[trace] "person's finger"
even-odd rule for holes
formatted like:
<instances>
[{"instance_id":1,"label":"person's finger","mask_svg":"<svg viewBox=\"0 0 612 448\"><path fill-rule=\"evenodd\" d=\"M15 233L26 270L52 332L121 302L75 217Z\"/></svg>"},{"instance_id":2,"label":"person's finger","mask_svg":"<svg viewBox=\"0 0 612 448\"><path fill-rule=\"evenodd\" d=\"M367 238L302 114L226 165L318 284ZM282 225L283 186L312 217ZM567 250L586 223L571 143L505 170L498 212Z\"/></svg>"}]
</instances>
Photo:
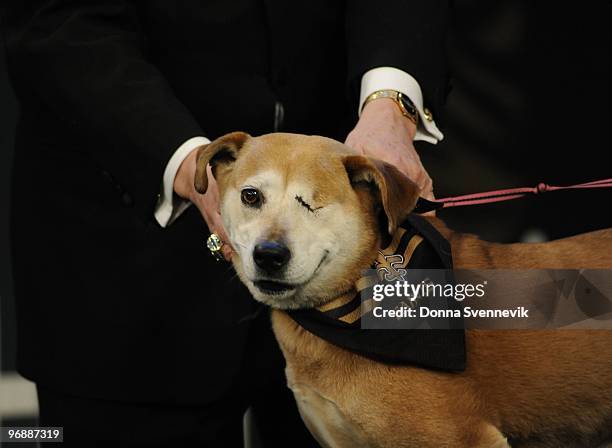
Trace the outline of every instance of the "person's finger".
<instances>
[{"instance_id":1,"label":"person's finger","mask_svg":"<svg viewBox=\"0 0 612 448\"><path fill-rule=\"evenodd\" d=\"M222 229L217 229L217 232L216 232L219 236L223 244L221 248L221 252L226 261L231 261L231 258L234 251L233 248L230 243L227 236Z\"/></svg>"},{"instance_id":2,"label":"person's finger","mask_svg":"<svg viewBox=\"0 0 612 448\"><path fill-rule=\"evenodd\" d=\"M200 214L203 218L207 226L210 233L214 233L214 230L215 226L212 217L205 209L199 206L198 207L199 212L200 210Z\"/></svg>"},{"instance_id":3,"label":"person's finger","mask_svg":"<svg viewBox=\"0 0 612 448\"><path fill-rule=\"evenodd\" d=\"M230 261L233 253L233 249L229 240L229 238L222 224L219 219L213 218L211 220L211 225L209 225L209 231L217 235L223 243L221 249L222 254L226 261Z\"/></svg>"},{"instance_id":4,"label":"person's finger","mask_svg":"<svg viewBox=\"0 0 612 448\"><path fill-rule=\"evenodd\" d=\"M219 237L223 243L222 250L223 255L226 260L230 262L233 252L233 248L231 244L230 239L226 231L221 218L220 214L214 212L213 223L214 233L216 233Z\"/></svg>"},{"instance_id":5,"label":"person's finger","mask_svg":"<svg viewBox=\"0 0 612 448\"><path fill-rule=\"evenodd\" d=\"M229 247L232 248L231 243L228 235L223 224L220 219L216 221L215 226L216 232L224 243Z\"/></svg>"},{"instance_id":6,"label":"person's finger","mask_svg":"<svg viewBox=\"0 0 612 448\"><path fill-rule=\"evenodd\" d=\"M421 196L426 199L431 201L435 200L434 194L433 191L433 186L431 180L429 180L424 186L421 191Z\"/></svg>"},{"instance_id":7,"label":"person's finger","mask_svg":"<svg viewBox=\"0 0 612 448\"><path fill-rule=\"evenodd\" d=\"M349 144L348 142L347 145L348 146L355 151L356 151L357 154L362 155L368 155L367 151L365 146L360 143L359 141L354 141Z\"/></svg>"},{"instance_id":8,"label":"person's finger","mask_svg":"<svg viewBox=\"0 0 612 448\"><path fill-rule=\"evenodd\" d=\"M234 252L233 251L230 246L226 245L225 244L222 248L222 253L226 261L231 262L232 257Z\"/></svg>"},{"instance_id":9,"label":"person's finger","mask_svg":"<svg viewBox=\"0 0 612 448\"><path fill-rule=\"evenodd\" d=\"M211 233L215 233L216 224L214 220L213 215L210 211L210 208L203 201L196 204L196 205L208 228Z\"/></svg>"},{"instance_id":10,"label":"person's finger","mask_svg":"<svg viewBox=\"0 0 612 448\"><path fill-rule=\"evenodd\" d=\"M220 212L220 205L218 185L213 175L212 176L212 171L210 165L208 165L207 168L209 183L207 193L206 193L208 197L207 200L211 205L213 210Z\"/></svg>"}]
</instances>

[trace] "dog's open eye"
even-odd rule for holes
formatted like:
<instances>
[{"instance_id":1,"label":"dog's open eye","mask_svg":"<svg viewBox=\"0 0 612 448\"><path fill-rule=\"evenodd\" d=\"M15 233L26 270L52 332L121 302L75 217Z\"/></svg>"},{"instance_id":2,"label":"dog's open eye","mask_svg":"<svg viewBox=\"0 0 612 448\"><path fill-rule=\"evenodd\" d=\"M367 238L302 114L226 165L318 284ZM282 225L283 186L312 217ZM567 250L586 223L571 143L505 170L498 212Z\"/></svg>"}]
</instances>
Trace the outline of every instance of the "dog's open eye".
<instances>
[{"instance_id":1,"label":"dog's open eye","mask_svg":"<svg viewBox=\"0 0 612 448\"><path fill-rule=\"evenodd\" d=\"M241 199L244 204L251 207L259 207L262 202L262 195L257 189L253 188L246 188L241 191Z\"/></svg>"}]
</instances>

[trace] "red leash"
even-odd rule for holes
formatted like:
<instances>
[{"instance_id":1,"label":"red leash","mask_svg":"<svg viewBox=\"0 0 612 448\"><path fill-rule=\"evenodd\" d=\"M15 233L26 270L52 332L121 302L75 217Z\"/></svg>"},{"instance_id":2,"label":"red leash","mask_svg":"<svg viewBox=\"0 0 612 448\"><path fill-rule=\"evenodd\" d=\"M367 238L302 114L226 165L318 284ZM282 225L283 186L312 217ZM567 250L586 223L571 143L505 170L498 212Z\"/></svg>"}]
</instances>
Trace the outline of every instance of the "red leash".
<instances>
[{"instance_id":1,"label":"red leash","mask_svg":"<svg viewBox=\"0 0 612 448\"><path fill-rule=\"evenodd\" d=\"M421 198L418 201L415 210L416 213L424 213L429 211L452 207L474 205L506 201L516 199L533 194L539 194L551 191L577 189L612 188L612 178L567 186L554 186L541 183L534 187L524 187L496 190L439 199L432 201Z\"/></svg>"}]
</instances>

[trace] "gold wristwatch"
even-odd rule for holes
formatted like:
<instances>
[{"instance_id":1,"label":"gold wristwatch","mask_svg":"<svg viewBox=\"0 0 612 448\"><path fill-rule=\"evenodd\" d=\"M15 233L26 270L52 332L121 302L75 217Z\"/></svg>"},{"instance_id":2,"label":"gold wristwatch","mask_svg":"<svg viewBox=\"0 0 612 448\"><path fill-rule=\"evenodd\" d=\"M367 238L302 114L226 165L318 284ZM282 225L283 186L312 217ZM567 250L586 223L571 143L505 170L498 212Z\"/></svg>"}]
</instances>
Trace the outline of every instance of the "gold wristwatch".
<instances>
[{"instance_id":1,"label":"gold wristwatch","mask_svg":"<svg viewBox=\"0 0 612 448\"><path fill-rule=\"evenodd\" d=\"M371 101L382 98L388 98L393 100L398 106L402 114L409 119L416 125L418 126L418 118L419 116L416 108L412 101L406 96L399 92L392 90L378 90L369 95L364 102L362 109Z\"/></svg>"}]
</instances>

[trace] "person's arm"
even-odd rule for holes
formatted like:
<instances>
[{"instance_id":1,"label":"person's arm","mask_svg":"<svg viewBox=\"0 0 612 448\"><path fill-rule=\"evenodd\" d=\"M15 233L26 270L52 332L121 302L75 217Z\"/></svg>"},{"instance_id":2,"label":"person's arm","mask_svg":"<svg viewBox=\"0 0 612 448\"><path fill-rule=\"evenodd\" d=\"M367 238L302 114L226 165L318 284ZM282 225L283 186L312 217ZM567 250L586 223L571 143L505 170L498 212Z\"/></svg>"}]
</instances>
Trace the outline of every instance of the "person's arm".
<instances>
[{"instance_id":1,"label":"person's arm","mask_svg":"<svg viewBox=\"0 0 612 448\"><path fill-rule=\"evenodd\" d=\"M436 116L444 103L448 89L448 81L446 48L446 35L449 17L449 0L382 0L375 2L364 0L351 0L346 7L346 23L349 83L355 94L358 94L362 77L369 70L379 67L393 67L411 75L418 83L423 93L424 105Z\"/></svg>"},{"instance_id":2,"label":"person's arm","mask_svg":"<svg viewBox=\"0 0 612 448\"><path fill-rule=\"evenodd\" d=\"M19 92L35 95L42 104L67 127L79 135L85 136L82 151L88 151L90 157L113 174L127 190L133 199L135 207L148 219L152 217L166 166L174 151L190 138L203 135L202 129L183 104L179 101L159 70L147 60L144 41L133 5L126 1L101 0L94 2L51 1L23 2L19 0L11 0L4 5L3 24L6 34L7 56L10 75Z\"/></svg>"},{"instance_id":3,"label":"person's arm","mask_svg":"<svg viewBox=\"0 0 612 448\"><path fill-rule=\"evenodd\" d=\"M413 144L415 138L435 143L443 138L436 126L434 119L445 99L448 88L445 43L449 4L446 0L419 1L415 0L385 0L375 4L362 0L347 2L346 19L349 85L353 95L360 97L359 106L360 118L354 130L348 135L346 143L365 154L382 159L393 164L408 175L421 187L423 196L433 198L433 188L431 179L423 167ZM400 110L392 100L382 99L371 101L361 110L366 97L374 91L387 89L400 91L411 99L419 112L419 128L401 114Z\"/></svg>"}]
</instances>

